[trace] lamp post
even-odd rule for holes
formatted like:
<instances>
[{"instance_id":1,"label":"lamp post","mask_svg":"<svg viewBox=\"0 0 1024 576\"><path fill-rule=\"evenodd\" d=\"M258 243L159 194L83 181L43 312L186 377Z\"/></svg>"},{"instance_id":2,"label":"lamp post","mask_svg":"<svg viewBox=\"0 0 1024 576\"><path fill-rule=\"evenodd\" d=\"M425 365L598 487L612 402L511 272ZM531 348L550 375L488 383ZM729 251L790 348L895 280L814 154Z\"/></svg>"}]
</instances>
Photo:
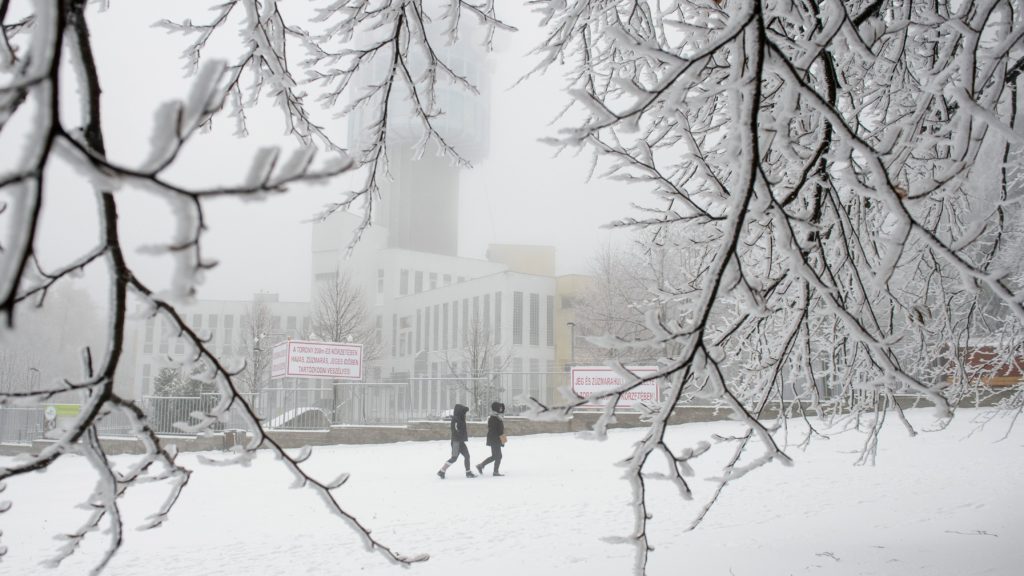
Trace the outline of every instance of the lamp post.
<instances>
[{"instance_id":1,"label":"lamp post","mask_svg":"<svg viewBox=\"0 0 1024 576\"><path fill-rule=\"evenodd\" d=\"M570 330L570 365L575 365L575 322L570 321L566 323Z\"/></svg>"}]
</instances>

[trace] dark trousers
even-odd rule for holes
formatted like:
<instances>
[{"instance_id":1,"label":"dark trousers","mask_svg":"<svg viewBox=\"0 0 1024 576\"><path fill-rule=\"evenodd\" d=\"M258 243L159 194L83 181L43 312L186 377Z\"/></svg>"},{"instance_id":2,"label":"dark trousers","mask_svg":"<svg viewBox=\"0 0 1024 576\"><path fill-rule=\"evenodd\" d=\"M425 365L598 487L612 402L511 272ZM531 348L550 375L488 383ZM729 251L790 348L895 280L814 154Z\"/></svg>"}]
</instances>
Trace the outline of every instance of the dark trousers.
<instances>
[{"instance_id":1,"label":"dark trousers","mask_svg":"<svg viewBox=\"0 0 1024 576\"><path fill-rule=\"evenodd\" d=\"M467 471L470 469L470 456L468 448L465 442L454 440L451 442L452 452L451 458L448 460L448 464L452 464L456 462L460 454L464 457L464 464Z\"/></svg>"},{"instance_id":2,"label":"dark trousers","mask_svg":"<svg viewBox=\"0 0 1024 576\"><path fill-rule=\"evenodd\" d=\"M494 474L499 472L500 465L502 458L502 449L500 444L490 445L492 455L479 464L480 469L493 462L494 464Z\"/></svg>"}]
</instances>

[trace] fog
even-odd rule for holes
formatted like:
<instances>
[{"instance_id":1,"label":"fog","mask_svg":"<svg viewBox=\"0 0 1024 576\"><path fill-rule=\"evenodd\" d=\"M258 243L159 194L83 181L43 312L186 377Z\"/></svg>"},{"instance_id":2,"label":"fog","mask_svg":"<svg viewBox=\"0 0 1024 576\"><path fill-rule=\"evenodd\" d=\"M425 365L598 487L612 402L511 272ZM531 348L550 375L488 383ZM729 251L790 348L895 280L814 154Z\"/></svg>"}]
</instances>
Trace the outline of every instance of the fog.
<instances>
[{"instance_id":1,"label":"fog","mask_svg":"<svg viewBox=\"0 0 1024 576\"><path fill-rule=\"evenodd\" d=\"M489 154L460 175L459 256L482 257L490 243L551 245L557 249L556 274L585 273L595 250L609 242L620 242L629 234L601 227L628 212L643 191L589 177L591 157L563 154L538 139L556 134L555 118L569 97L558 89L562 80L556 72L520 80L538 61L528 53L542 39L537 17L518 3L500 6L498 13L519 31L497 33L495 51L486 56L490 76L481 83L481 99L489 103ZM318 186L293 186L288 193L259 200L214 199L204 202L207 231L202 254L219 264L205 274L197 298L245 300L258 291L279 293L281 300L310 300L310 221L362 175L350 174ZM203 3L183 2L156 8L150 3L118 3L94 18L93 29L103 88L104 130L110 157L125 165L134 165L146 157L154 110L165 101L186 96L190 86L181 52L187 39L152 26L160 18L204 17ZM236 138L232 119L222 114L211 132L187 146L173 175L182 183L209 182L227 184L238 181L249 168L253 154L262 146L296 147L295 138L286 135L280 112L267 104L249 115L248 138ZM155 287L166 287L171 275L170 259L160 252L169 242L175 223L166 200L139 190L121 190L121 226L134 267ZM48 200L44 209L45 229L61 231L42 238L41 253L52 268L74 257L98 236L95 197L70 167L54 174L62 196ZM339 142L345 143L347 123L310 103L328 133ZM99 265L86 272L84 283L94 300L105 301L105 273ZM210 50L229 51L231 47L214 45Z\"/></svg>"}]
</instances>

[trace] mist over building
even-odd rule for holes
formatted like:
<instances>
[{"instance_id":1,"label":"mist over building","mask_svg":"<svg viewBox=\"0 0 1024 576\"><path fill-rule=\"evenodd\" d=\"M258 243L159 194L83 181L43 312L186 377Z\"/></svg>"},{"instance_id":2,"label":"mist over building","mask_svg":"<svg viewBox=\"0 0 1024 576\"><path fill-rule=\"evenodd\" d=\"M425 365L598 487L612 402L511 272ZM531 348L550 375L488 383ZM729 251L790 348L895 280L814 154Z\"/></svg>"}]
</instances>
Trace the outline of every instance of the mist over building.
<instances>
[{"instance_id":1,"label":"mist over building","mask_svg":"<svg viewBox=\"0 0 1024 576\"><path fill-rule=\"evenodd\" d=\"M395 146L389 150L391 180L382 184L381 198L374 198L373 223L349 253L349 247L362 220L361 215L340 212L312 226L312 297L314 302L321 287L341 275L352 279L362 292L373 323L379 356L366 367L367 378L377 381L416 381L412 395L414 413L437 414L453 405L453 391L436 378L489 371L510 373L506 394L515 398L525 393L547 399L552 391L541 374L563 371L568 360L568 322L572 321L571 298L564 298L566 290L576 283L555 276L555 249L549 246L491 245L484 260L458 256L460 218L474 217L459 213L460 167L431 141L418 159L415 145L421 136L414 118L398 110L390 110ZM437 99L446 114L436 119L435 127L464 158L475 163L487 156L489 101L452 86L438 86ZM458 45L447 48L456 73L464 75L486 92L487 69L477 50L461 52ZM356 113L350 121L350 140L357 143L364 118ZM473 350L489 348L488 366L480 366Z\"/></svg>"},{"instance_id":2,"label":"mist over building","mask_svg":"<svg viewBox=\"0 0 1024 576\"><path fill-rule=\"evenodd\" d=\"M210 331L212 349L226 360L239 361L256 348L286 339L321 339L311 321L321 289L337 278L347 277L360 293L372 327L367 344L375 353L365 361L363 372L365 384L409 384L406 392L384 394L378 403L401 403L401 412L423 417L439 415L459 399L458 390L447 383L450 377L502 373L501 398L511 400L526 394L549 400L566 380L561 376L572 359L570 323L576 319L571 305L583 276L555 276L555 248L548 246L493 244L483 259L462 257L458 254L460 221L475 215L460 213L460 175L464 168L430 141L420 155L415 147L422 135L414 117L397 106L388 112L392 145L388 150L388 177L379 179L381 194L373 202L372 223L355 246L349 249L364 214L342 211L311 225L311 302L281 302L275 294L256 294L251 301L202 300L182 307L186 319L195 329ZM120 387L127 396L140 397L154 394L154 380L161 370L188 360L189 353L162 318L146 318L129 337L126 380ZM488 99L451 85L437 86L438 107L447 113L432 119L436 129L468 162L478 162L488 155ZM489 71L478 50L466 50L457 45L443 48L456 73L467 77L486 95ZM242 335L254 301L266 306L272 323L262 344ZM371 119L360 109L349 116L349 143L357 149ZM324 388L333 385L329 380L273 380L266 374L262 377L268 386L287 388ZM361 80L366 86L374 81L375 67L368 67ZM486 366L476 357L479 348L486 348Z\"/></svg>"}]
</instances>

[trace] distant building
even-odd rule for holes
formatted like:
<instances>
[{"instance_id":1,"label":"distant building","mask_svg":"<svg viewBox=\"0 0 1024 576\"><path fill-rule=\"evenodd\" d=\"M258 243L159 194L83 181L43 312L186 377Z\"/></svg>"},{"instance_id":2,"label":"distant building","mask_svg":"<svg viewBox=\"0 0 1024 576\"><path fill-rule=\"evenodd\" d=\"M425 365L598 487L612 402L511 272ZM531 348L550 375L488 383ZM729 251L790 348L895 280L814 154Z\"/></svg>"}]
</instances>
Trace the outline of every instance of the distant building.
<instances>
[{"instance_id":1,"label":"distant building","mask_svg":"<svg viewBox=\"0 0 1024 576\"><path fill-rule=\"evenodd\" d=\"M367 301L382 355L365 372L369 381L428 379L412 391L413 412L434 414L451 407L450 391L430 379L467 374L465 350L474 334L486 333L487 341L502 357L493 359L492 371L512 374L507 384L513 397L525 391L548 399L557 380L543 375L564 371L568 358L566 321L572 320L571 295L563 292L576 288L573 281L562 282L554 274L555 248L544 246L493 245L488 251L486 260L467 258L389 247L389 229L379 225L370 228L346 259L347 247L361 218L349 213L338 213L313 227L313 294L321 283L330 281L338 274L346 274L361 289Z\"/></svg>"},{"instance_id":2,"label":"distant building","mask_svg":"<svg viewBox=\"0 0 1024 576\"><path fill-rule=\"evenodd\" d=\"M270 327L267 344L289 338L306 338L311 332L310 305L305 302L280 302L277 294L259 293L248 301L202 300L176 308L192 329L211 338L208 346L221 362L237 365L246 357L246 349L259 344L255 342L249 342L243 331L248 324L247 314L253 302L261 302L267 305L270 316ZM121 393L136 399L153 394L153 381L163 368L173 367L189 358L191 351L183 339L178 337L176 328L162 315L130 321L127 340L125 364L130 368L118 389Z\"/></svg>"}]
</instances>

